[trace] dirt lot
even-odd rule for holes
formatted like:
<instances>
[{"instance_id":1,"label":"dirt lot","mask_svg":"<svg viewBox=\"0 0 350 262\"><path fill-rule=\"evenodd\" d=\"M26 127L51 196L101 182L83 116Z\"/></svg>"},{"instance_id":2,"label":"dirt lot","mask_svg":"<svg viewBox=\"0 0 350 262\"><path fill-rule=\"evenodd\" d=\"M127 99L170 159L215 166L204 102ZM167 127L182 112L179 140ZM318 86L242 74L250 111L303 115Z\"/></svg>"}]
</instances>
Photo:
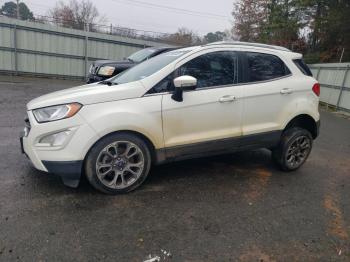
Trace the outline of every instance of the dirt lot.
<instances>
[{"instance_id":1,"label":"dirt lot","mask_svg":"<svg viewBox=\"0 0 350 262\"><path fill-rule=\"evenodd\" d=\"M73 81L0 77L0 261L141 261L158 256L164 261L350 261L350 119L322 111L321 135L315 142L313 151L308 161L299 171L290 174L281 172L272 164L269 151L261 150L170 164L153 168L150 177L141 188L130 194L119 196L108 196L98 193L83 181L78 189L71 189L64 186L58 177L39 172L32 168L25 157L20 152L18 134L22 130L26 104L30 99L45 93L79 84Z\"/></svg>"}]
</instances>

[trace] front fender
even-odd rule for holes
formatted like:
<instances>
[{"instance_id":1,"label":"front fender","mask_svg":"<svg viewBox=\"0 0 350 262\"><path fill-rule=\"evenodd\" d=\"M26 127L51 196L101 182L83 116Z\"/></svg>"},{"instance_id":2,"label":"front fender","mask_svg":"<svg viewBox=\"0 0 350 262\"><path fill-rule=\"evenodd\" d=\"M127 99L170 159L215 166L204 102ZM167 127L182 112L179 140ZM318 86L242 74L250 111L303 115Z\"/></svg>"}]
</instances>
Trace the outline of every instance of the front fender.
<instances>
[{"instance_id":1,"label":"front fender","mask_svg":"<svg viewBox=\"0 0 350 262\"><path fill-rule=\"evenodd\" d=\"M146 97L103 103L84 106L80 113L85 120L98 135L99 138L94 141L91 146L102 137L108 134L119 131L132 131L140 133L148 138L152 143L156 149L164 147L161 112L161 96L149 96L151 97Z\"/></svg>"}]
</instances>

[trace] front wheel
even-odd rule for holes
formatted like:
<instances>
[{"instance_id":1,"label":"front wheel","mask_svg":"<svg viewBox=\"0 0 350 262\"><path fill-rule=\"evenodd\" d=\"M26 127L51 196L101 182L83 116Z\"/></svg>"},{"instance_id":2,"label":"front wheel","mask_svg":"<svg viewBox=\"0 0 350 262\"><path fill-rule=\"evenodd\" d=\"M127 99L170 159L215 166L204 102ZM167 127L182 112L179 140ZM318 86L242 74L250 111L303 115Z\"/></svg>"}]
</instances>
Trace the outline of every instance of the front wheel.
<instances>
[{"instance_id":1,"label":"front wheel","mask_svg":"<svg viewBox=\"0 0 350 262\"><path fill-rule=\"evenodd\" d=\"M118 133L107 136L96 143L90 151L85 162L85 170L86 176L91 185L101 192L109 194L114 194L130 192L140 186L146 178L149 172L151 164L151 155L146 143L140 138L132 134L126 133Z\"/></svg>"},{"instance_id":2,"label":"front wheel","mask_svg":"<svg viewBox=\"0 0 350 262\"><path fill-rule=\"evenodd\" d=\"M282 135L280 143L277 148L272 150L272 156L274 161L280 166L282 170L287 171L292 171L297 169L301 167L304 163L308 157L311 151L312 147L313 139L311 133L305 129L297 127L295 127L285 131Z\"/></svg>"}]
</instances>

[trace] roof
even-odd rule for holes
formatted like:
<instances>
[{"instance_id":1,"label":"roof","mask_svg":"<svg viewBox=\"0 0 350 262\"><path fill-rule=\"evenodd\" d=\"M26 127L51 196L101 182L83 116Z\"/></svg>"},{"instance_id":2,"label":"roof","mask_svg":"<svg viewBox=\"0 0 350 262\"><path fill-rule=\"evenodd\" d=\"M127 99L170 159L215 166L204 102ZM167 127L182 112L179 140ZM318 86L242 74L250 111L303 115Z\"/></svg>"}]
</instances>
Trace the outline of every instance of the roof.
<instances>
[{"instance_id":1,"label":"roof","mask_svg":"<svg viewBox=\"0 0 350 262\"><path fill-rule=\"evenodd\" d=\"M231 45L244 46L257 47L271 49L283 51L293 52L292 51L284 47L274 45L270 45L258 43L245 42L235 41L222 41L220 42L215 42L207 44L204 46L221 45Z\"/></svg>"}]
</instances>

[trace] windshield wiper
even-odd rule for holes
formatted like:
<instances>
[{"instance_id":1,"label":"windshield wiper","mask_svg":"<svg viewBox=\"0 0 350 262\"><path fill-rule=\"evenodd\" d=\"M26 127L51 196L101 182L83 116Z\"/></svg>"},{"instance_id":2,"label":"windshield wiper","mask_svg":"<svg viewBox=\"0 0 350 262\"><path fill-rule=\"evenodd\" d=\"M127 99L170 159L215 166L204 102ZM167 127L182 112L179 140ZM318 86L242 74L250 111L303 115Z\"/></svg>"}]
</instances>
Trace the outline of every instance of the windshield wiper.
<instances>
[{"instance_id":1,"label":"windshield wiper","mask_svg":"<svg viewBox=\"0 0 350 262\"><path fill-rule=\"evenodd\" d=\"M99 82L99 84L102 84L110 86L114 85L118 85L118 83L113 82L106 80Z\"/></svg>"},{"instance_id":2,"label":"windshield wiper","mask_svg":"<svg viewBox=\"0 0 350 262\"><path fill-rule=\"evenodd\" d=\"M133 59L129 58L126 59L131 62L135 62Z\"/></svg>"}]
</instances>

